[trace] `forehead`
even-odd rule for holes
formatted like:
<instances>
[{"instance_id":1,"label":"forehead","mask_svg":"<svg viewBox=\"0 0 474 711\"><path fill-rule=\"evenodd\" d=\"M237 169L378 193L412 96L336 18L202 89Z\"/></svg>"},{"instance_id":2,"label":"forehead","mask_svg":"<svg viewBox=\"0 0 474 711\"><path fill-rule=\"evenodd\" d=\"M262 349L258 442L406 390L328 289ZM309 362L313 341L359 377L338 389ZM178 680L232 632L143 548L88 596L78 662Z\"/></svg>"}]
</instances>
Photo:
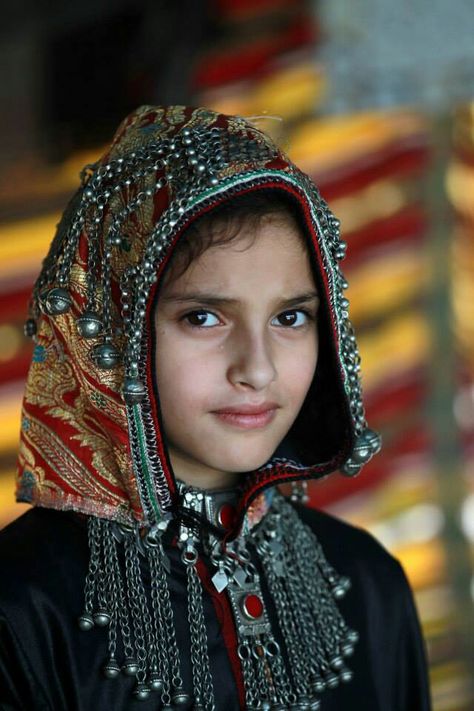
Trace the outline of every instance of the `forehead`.
<instances>
[{"instance_id":1,"label":"forehead","mask_svg":"<svg viewBox=\"0 0 474 711\"><path fill-rule=\"evenodd\" d=\"M204 285L213 287L220 290L231 289L241 291L256 288L261 292L264 285L271 285L274 290L285 289L296 284L309 286L314 284L310 263L309 252L305 242L305 238L295 220L289 215L279 214L264 216L256 225L244 224L238 234L230 241L212 245L194 259L184 273L175 278L171 277L163 287L165 291L191 288Z\"/></svg>"}]
</instances>

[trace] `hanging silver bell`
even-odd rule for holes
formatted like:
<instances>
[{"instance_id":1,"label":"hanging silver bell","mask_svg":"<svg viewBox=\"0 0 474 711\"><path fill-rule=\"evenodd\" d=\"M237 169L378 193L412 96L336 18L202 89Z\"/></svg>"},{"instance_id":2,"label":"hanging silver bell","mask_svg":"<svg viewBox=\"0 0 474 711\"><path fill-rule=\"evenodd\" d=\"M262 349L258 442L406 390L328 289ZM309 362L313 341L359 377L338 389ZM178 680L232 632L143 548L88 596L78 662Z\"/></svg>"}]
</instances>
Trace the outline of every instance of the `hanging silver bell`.
<instances>
[{"instance_id":1,"label":"hanging silver bell","mask_svg":"<svg viewBox=\"0 0 474 711\"><path fill-rule=\"evenodd\" d=\"M131 405L142 402L145 398L146 392L144 383L138 378L134 377L127 377L124 381L122 392L125 402L129 405Z\"/></svg>"},{"instance_id":2,"label":"hanging silver bell","mask_svg":"<svg viewBox=\"0 0 474 711\"><path fill-rule=\"evenodd\" d=\"M139 669L138 662L133 658L129 657L124 660L122 667L122 671L125 676L135 676Z\"/></svg>"},{"instance_id":3,"label":"hanging silver bell","mask_svg":"<svg viewBox=\"0 0 474 711\"><path fill-rule=\"evenodd\" d=\"M92 617L89 613L84 613L79 617L78 622L79 626L82 631L87 631L91 630L94 626L94 621Z\"/></svg>"},{"instance_id":4,"label":"hanging silver bell","mask_svg":"<svg viewBox=\"0 0 474 711\"><path fill-rule=\"evenodd\" d=\"M43 310L49 315L54 316L66 313L70 308L72 304L72 300L67 290L61 287L55 287L43 293L41 298Z\"/></svg>"},{"instance_id":5,"label":"hanging silver bell","mask_svg":"<svg viewBox=\"0 0 474 711\"><path fill-rule=\"evenodd\" d=\"M360 472L361 468L361 464L356 462L350 458L345 463L340 470L343 475L351 477L356 476Z\"/></svg>"},{"instance_id":6,"label":"hanging silver bell","mask_svg":"<svg viewBox=\"0 0 474 711\"><path fill-rule=\"evenodd\" d=\"M86 310L77 318L76 323L78 334L84 338L94 338L98 336L102 329L102 322L98 314L90 310Z\"/></svg>"},{"instance_id":7,"label":"hanging silver bell","mask_svg":"<svg viewBox=\"0 0 474 711\"><path fill-rule=\"evenodd\" d=\"M352 453L352 458L355 462L359 463L364 464L369 461L372 456L372 450L369 443L366 438L364 431L362 434L357 437Z\"/></svg>"},{"instance_id":8,"label":"hanging silver bell","mask_svg":"<svg viewBox=\"0 0 474 711\"><path fill-rule=\"evenodd\" d=\"M143 701L147 700L150 695L150 688L146 684L142 683L138 683L135 688L133 692L135 699L139 701Z\"/></svg>"},{"instance_id":9,"label":"hanging silver bell","mask_svg":"<svg viewBox=\"0 0 474 711\"><path fill-rule=\"evenodd\" d=\"M161 692L164 687L164 683L162 678L157 670L153 670L150 674L148 679L148 683L152 691Z\"/></svg>"},{"instance_id":10,"label":"hanging silver bell","mask_svg":"<svg viewBox=\"0 0 474 711\"><path fill-rule=\"evenodd\" d=\"M100 368L106 370L111 369L118 365L121 359L121 355L117 348L112 344L108 342L95 346L92 350L90 356L94 363Z\"/></svg>"},{"instance_id":11,"label":"hanging silver bell","mask_svg":"<svg viewBox=\"0 0 474 711\"><path fill-rule=\"evenodd\" d=\"M115 658L111 657L104 665L102 669L104 676L108 679L116 679L120 672L120 668Z\"/></svg>"},{"instance_id":12,"label":"hanging silver bell","mask_svg":"<svg viewBox=\"0 0 474 711\"><path fill-rule=\"evenodd\" d=\"M181 707L185 707L191 702L191 697L181 688L179 688L174 690L171 697L171 701L173 706Z\"/></svg>"},{"instance_id":13,"label":"hanging silver bell","mask_svg":"<svg viewBox=\"0 0 474 711\"><path fill-rule=\"evenodd\" d=\"M93 616L94 623L99 627L105 627L109 624L111 617L107 610L103 609L98 609Z\"/></svg>"},{"instance_id":14,"label":"hanging silver bell","mask_svg":"<svg viewBox=\"0 0 474 711\"><path fill-rule=\"evenodd\" d=\"M380 451L382 444L382 439L380 434L368 428L363 433L369 447L371 448L372 454L376 454Z\"/></svg>"}]
</instances>

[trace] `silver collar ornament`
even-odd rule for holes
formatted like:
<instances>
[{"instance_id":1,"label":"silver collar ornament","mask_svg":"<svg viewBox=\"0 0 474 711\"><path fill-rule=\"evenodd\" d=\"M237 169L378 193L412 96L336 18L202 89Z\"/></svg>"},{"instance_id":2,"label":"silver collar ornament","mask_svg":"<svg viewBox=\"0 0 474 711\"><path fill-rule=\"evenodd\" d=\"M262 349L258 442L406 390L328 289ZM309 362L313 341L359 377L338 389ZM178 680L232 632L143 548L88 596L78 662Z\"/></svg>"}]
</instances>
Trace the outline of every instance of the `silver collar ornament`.
<instances>
[{"instance_id":1,"label":"silver collar ornament","mask_svg":"<svg viewBox=\"0 0 474 711\"><path fill-rule=\"evenodd\" d=\"M223 535L231 520L236 491L209 492L179 483L183 516L178 533L181 561L186 570L190 650L178 649L168 582L170 570L163 537L168 525L166 520L148 530L122 526L105 519L90 516L88 526L91 553L85 592L85 609L78 623L83 631L96 626L108 628L108 655L102 671L107 678L115 678L121 673L137 678L133 694L137 700L145 700L155 692L164 709L189 708L210 711L216 708L207 643L207 635L203 607L203 589L196 565L200 559L210 568L213 583L219 595L227 595L232 609L238 641L237 653L240 660L245 689L245 708L272 711L285 709L316 710L320 708L320 696L325 690L350 681L353 675L346 663L358 639L358 633L346 625L335 603L350 589L350 579L338 574L328 562L316 535L300 518L294 506L276 489L270 490L271 502L265 516L251 528L246 516L238 537L224 545ZM193 688L185 691L181 674L180 655L190 656ZM277 618L270 621L262 580L263 579ZM151 579L150 587L145 586L142 575L143 566L148 566ZM210 526L201 527L202 516Z\"/></svg>"}]
</instances>

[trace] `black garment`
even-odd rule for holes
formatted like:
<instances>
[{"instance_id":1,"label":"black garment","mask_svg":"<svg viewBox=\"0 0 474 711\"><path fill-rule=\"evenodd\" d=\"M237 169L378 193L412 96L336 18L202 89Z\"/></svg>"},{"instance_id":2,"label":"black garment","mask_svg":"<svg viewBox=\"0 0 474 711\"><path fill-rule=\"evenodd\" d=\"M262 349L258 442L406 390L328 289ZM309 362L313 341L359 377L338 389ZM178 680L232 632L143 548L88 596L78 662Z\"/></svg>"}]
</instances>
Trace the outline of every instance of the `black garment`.
<instances>
[{"instance_id":1,"label":"black garment","mask_svg":"<svg viewBox=\"0 0 474 711\"><path fill-rule=\"evenodd\" d=\"M100 669L106 657L106 635L103 628L81 633L76 623L83 608L83 588L89 555L85 521L74 513L34 508L0 532L0 710L5 711L99 711L151 710L157 708L156 696L142 703L131 698L133 680L124 676L114 680L103 679ZM297 506L300 515L318 537L328 560L339 573L350 577L353 586L337 604L346 623L361 634L353 655L347 659L347 665L354 673L353 680L321 695L321 711L425 711L431 710L425 649L412 594L402 567L370 534L321 511ZM204 597L204 609L208 630L209 650L217 710L233 711L239 708L237 687L214 604L207 592ZM188 644L185 573L176 548L171 553L171 596L175 614L178 646ZM185 686L189 685L191 671L183 668ZM268 605L269 616L274 614Z\"/></svg>"}]
</instances>

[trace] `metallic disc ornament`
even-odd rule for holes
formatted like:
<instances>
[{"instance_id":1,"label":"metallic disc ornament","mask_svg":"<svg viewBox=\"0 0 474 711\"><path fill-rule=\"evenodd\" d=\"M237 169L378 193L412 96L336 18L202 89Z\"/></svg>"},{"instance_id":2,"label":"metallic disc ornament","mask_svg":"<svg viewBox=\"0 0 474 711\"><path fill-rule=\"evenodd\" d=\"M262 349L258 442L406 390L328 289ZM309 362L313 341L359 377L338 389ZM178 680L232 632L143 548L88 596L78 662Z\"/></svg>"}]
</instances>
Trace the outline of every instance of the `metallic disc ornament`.
<instances>
[{"instance_id":1,"label":"metallic disc ornament","mask_svg":"<svg viewBox=\"0 0 474 711\"><path fill-rule=\"evenodd\" d=\"M98 314L90 310L85 310L82 315L77 318L76 324L79 335L87 339L99 336L103 326L102 322Z\"/></svg>"}]
</instances>

